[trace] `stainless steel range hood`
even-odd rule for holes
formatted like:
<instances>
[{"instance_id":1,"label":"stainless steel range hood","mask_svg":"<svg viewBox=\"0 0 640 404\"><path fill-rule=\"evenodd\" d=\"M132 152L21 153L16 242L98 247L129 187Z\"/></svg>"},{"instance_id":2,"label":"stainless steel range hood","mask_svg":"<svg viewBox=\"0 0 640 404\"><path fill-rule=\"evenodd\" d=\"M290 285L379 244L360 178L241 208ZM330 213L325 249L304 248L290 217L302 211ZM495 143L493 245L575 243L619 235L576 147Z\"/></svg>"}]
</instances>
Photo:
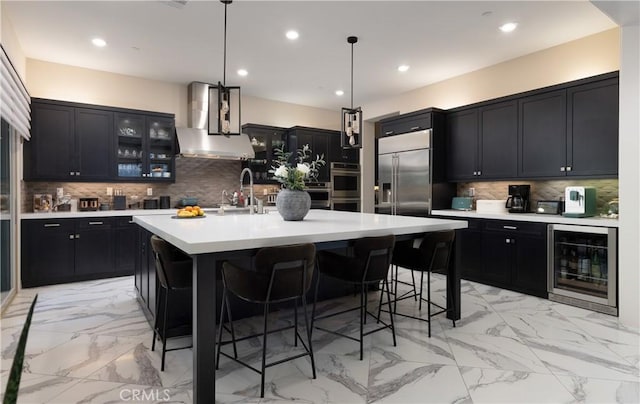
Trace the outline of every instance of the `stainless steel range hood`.
<instances>
[{"instance_id":1,"label":"stainless steel range hood","mask_svg":"<svg viewBox=\"0 0 640 404\"><path fill-rule=\"evenodd\" d=\"M208 134L209 106L209 84L197 82L191 82L188 87L188 127L176 127L176 133L180 151L178 156L183 157L211 158L237 160L254 158L255 154L248 136L244 134L229 136Z\"/></svg>"}]
</instances>

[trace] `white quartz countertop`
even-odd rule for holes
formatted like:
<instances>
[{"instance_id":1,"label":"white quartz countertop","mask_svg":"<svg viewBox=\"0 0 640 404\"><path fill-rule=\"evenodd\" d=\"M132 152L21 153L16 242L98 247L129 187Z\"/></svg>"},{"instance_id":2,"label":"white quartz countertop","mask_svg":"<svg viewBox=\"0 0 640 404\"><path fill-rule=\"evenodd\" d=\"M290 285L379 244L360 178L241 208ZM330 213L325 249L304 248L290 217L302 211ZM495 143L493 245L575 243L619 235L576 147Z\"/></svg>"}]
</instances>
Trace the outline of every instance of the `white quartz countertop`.
<instances>
[{"instance_id":1,"label":"white quartz countertop","mask_svg":"<svg viewBox=\"0 0 640 404\"><path fill-rule=\"evenodd\" d=\"M94 211L58 212L42 213L24 213L21 215L21 219L43 219L66 218L100 217L111 217L134 216L161 215L175 215L178 209L176 208L172 208L170 209L143 209ZM216 208L206 208L205 211L215 213L220 209ZM245 210L249 208L234 208L229 208L238 212ZM274 207L270 207L271 209L275 209Z\"/></svg>"},{"instance_id":2,"label":"white quartz countertop","mask_svg":"<svg viewBox=\"0 0 640 404\"><path fill-rule=\"evenodd\" d=\"M284 221L280 215L274 211L268 214L254 215L223 215L211 214L201 218L176 219L168 215L146 215L133 217L134 222L186 252L192 254L231 251L310 242L315 243L354 239L366 236L377 236L391 233L397 235L464 228L468 227L465 220L455 220L385 215L324 210L310 210L304 221Z\"/></svg>"},{"instance_id":3,"label":"white quartz countertop","mask_svg":"<svg viewBox=\"0 0 640 404\"><path fill-rule=\"evenodd\" d=\"M452 210L434 210L431 214L435 216L441 216L463 218L488 219L518 221L537 222L541 223L558 224L565 224L591 226L604 227L619 227L619 220L600 217L576 218L571 218L558 215L553 215L530 213L479 213L475 211L470 211Z\"/></svg>"}]
</instances>

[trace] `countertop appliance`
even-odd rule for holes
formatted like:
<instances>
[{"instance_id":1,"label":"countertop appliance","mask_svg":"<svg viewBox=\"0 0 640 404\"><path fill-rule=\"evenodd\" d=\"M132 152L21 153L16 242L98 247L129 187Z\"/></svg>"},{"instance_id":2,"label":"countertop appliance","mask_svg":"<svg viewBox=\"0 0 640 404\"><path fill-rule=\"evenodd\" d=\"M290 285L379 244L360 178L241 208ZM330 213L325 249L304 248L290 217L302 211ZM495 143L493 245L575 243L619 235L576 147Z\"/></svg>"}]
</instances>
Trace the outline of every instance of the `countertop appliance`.
<instances>
[{"instance_id":1,"label":"countertop appliance","mask_svg":"<svg viewBox=\"0 0 640 404\"><path fill-rule=\"evenodd\" d=\"M428 129L392 136L383 137L378 140L378 171L379 197L377 212L384 214L416 216L428 216L432 209L446 209L450 207L452 198L455 194L455 184L434 182L434 150L433 133L432 129Z\"/></svg>"},{"instance_id":2,"label":"countertop appliance","mask_svg":"<svg viewBox=\"0 0 640 404\"><path fill-rule=\"evenodd\" d=\"M595 188L591 187L573 186L565 187L565 210L563 215L569 217L591 217L596 215L596 193Z\"/></svg>"},{"instance_id":3,"label":"countertop appliance","mask_svg":"<svg viewBox=\"0 0 640 404\"><path fill-rule=\"evenodd\" d=\"M143 209L158 209L159 203L158 199L152 198L148 198L150 199L144 199L143 204Z\"/></svg>"},{"instance_id":4,"label":"countertop appliance","mask_svg":"<svg viewBox=\"0 0 640 404\"><path fill-rule=\"evenodd\" d=\"M508 185L508 192L509 196L507 199L505 206L509 211L511 213L528 213L530 205L530 185Z\"/></svg>"},{"instance_id":5,"label":"countertop appliance","mask_svg":"<svg viewBox=\"0 0 640 404\"><path fill-rule=\"evenodd\" d=\"M473 209L473 197L455 197L453 198L452 199L452 203L451 208L455 210L462 210L469 211Z\"/></svg>"},{"instance_id":6,"label":"countertop appliance","mask_svg":"<svg viewBox=\"0 0 640 404\"><path fill-rule=\"evenodd\" d=\"M562 201L556 200L552 200L548 201L537 201L536 209L535 213L542 214L547 214L558 215L562 213L562 208L563 204Z\"/></svg>"},{"instance_id":7,"label":"countertop appliance","mask_svg":"<svg viewBox=\"0 0 640 404\"><path fill-rule=\"evenodd\" d=\"M548 226L548 299L612 315L618 315L617 302L617 228L570 225L552 224Z\"/></svg>"},{"instance_id":8,"label":"countertop appliance","mask_svg":"<svg viewBox=\"0 0 640 404\"><path fill-rule=\"evenodd\" d=\"M160 196L159 199L159 208L162 209L171 209L170 196Z\"/></svg>"},{"instance_id":9,"label":"countertop appliance","mask_svg":"<svg viewBox=\"0 0 640 404\"><path fill-rule=\"evenodd\" d=\"M124 195L114 195L113 198L113 202L114 210L125 210L126 208L126 196Z\"/></svg>"},{"instance_id":10,"label":"countertop appliance","mask_svg":"<svg viewBox=\"0 0 640 404\"><path fill-rule=\"evenodd\" d=\"M97 198L79 198L79 202L78 209L80 211L97 211L99 208L99 199Z\"/></svg>"}]
</instances>

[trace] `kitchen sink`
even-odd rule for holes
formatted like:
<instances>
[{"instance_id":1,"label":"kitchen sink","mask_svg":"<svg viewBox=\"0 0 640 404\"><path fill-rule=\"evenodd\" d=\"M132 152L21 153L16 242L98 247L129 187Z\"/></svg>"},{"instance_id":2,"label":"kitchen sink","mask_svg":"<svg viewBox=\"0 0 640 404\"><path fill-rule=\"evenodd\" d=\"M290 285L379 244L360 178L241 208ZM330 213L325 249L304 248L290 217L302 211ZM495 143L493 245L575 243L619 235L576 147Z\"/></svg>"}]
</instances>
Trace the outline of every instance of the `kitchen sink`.
<instances>
[{"instance_id":1,"label":"kitchen sink","mask_svg":"<svg viewBox=\"0 0 640 404\"><path fill-rule=\"evenodd\" d=\"M228 205L226 205L222 207L215 207L203 208L204 214L213 214L211 215L221 214L220 211L222 209L224 210L224 214L250 214L250 207L239 207Z\"/></svg>"}]
</instances>

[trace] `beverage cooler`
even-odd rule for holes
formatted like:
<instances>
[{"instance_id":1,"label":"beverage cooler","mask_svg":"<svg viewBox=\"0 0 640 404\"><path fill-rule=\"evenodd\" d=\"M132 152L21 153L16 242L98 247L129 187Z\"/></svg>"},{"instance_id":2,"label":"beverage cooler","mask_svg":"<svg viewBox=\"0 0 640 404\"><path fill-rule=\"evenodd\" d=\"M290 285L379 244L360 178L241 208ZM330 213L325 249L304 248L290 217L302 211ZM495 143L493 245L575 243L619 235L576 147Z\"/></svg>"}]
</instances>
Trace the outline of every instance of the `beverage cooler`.
<instances>
[{"instance_id":1,"label":"beverage cooler","mask_svg":"<svg viewBox=\"0 0 640 404\"><path fill-rule=\"evenodd\" d=\"M549 240L548 284L549 300L573 305L587 309L617 316L617 248L616 243L617 237L615 228L581 226L553 224L548 226Z\"/></svg>"}]
</instances>

